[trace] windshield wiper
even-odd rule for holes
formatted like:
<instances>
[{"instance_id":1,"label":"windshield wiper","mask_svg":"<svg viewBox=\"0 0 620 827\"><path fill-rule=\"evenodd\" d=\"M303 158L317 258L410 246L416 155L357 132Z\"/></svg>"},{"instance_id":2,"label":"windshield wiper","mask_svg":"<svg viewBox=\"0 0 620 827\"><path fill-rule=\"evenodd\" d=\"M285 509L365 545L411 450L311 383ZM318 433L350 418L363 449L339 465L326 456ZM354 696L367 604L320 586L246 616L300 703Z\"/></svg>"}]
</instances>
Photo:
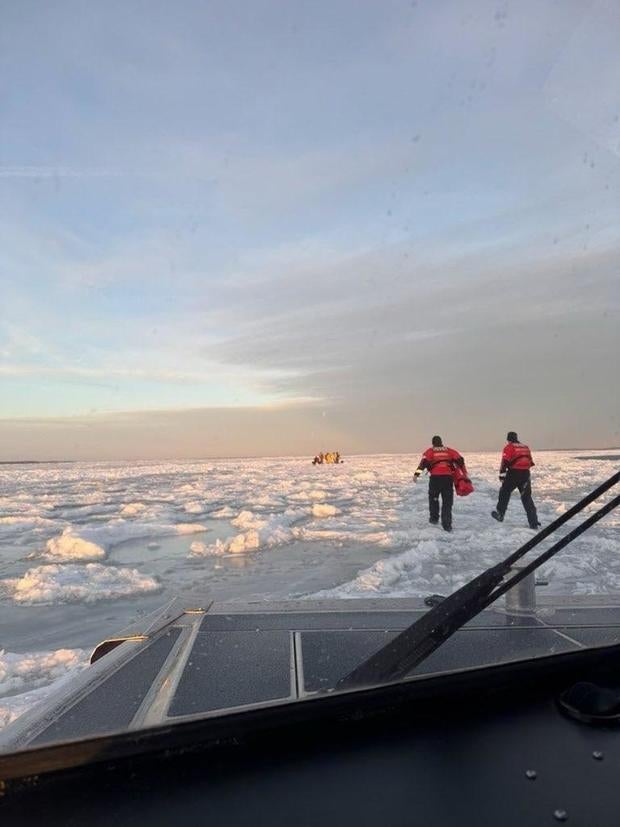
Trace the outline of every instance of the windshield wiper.
<instances>
[{"instance_id":1,"label":"windshield wiper","mask_svg":"<svg viewBox=\"0 0 620 827\"><path fill-rule=\"evenodd\" d=\"M479 575L433 608L342 679L335 686L335 690L344 690L362 686L375 685L402 679L468 621L527 576L620 504L620 494L612 499L552 546L510 577L506 577L515 563L564 524L620 481L620 470L568 510L504 560Z\"/></svg>"}]
</instances>

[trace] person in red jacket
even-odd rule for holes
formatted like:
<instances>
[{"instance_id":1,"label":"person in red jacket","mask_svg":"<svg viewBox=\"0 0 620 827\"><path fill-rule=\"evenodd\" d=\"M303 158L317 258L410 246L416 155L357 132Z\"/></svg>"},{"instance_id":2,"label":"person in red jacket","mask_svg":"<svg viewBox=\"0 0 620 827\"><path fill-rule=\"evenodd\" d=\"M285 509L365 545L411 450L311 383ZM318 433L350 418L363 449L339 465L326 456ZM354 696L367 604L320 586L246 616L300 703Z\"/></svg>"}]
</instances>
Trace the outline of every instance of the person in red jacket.
<instances>
[{"instance_id":1,"label":"person in red jacket","mask_svg":"<svg viewBox=\"0 0 620 827\"><path fill-rule=\"evenodd\" d=\"M527 516L530 527L534 529L540 527L536 508L532 499L530 470L535 464L528 446L520 442L516 432L510 431L507 435L507 443L503 450L499 476L501 484L496 510L492 512L493 518L502 522L512 493L516 488L520 492L521 500Z\"/></svg>"},{"instance_id":2,"label":"person in red jacket","mask_svg":"<svg viewBox=\"0 0 620 827\"><path fill-rule=\"evenodd\" d=\"M441 437L436 435L432 439L432 446L425 451L415 472L414 477L416 481L425 469L430 473L429 488L429 522L437 525L440 515L439 499L441 495L441 521L443 529L448 532L452 531L453 479L454 466L464 467L464 458L454 449L443 445Z\"/></svg>"}]
</instances>

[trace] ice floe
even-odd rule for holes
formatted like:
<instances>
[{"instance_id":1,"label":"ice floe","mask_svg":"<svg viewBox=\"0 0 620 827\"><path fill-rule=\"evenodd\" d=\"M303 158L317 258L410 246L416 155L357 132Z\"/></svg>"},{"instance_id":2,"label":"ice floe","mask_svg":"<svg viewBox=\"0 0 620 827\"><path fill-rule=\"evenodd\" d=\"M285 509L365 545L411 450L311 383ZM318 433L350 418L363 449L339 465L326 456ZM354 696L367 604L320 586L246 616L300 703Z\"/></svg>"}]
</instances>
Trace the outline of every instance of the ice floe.
<instances>
[{"instance_id":1,"label":"ice floe","mask_svg":"<svg viewBox=\"0 0 620 827\"><path fill-rule=\"evenodd\" d=\"M233 527L242 529L242 531L225 540L217 539L214 544L193 543L190 549L190 557L245 553L264 548L271 548L289 543L301 535L295 528L295 524L304 519L308 513L308 509L290 508L281 514L261 515L244 509L234 518L230 522Z\"/></svg>"},{"instance_id":2,"label":"ice floe","mask_svg":"<svg viewBox=\"0 0 620 827\"><path fill-rule=\"evenodd\" d=\"M123 505L120 511L120 515L123 517L131 517L138 516L142 514L147 510L147 506L141 502L135 502L131 503L127 503Z\"/></svg>"},{"instance_id":3,"label":"ice floe","mask_svg":"<svg viewBox=\"0 0 620 827\"><path fill-rule=\"evenodd\" d=\"M57 690L66 682L71 681L76 674L88 665L88 655L84 649L60 649L55 651L45 652L13 653L0 650L0 729L8 725L34 706L47 698L53 692Z\"/></svg>"},{"instance_id":4,"label":"ice floe","mask_svg":"<svg viewBox=\"0 0 620 827\"><path fill-rule=\"evenodd\" d=\"M314 517L331 517L336 515L340 513L340 510L336 506L325 503L315 503L312 508L312 513Z\"/></svg>"},{"instance_id":5,"label":"ice floe","mask_svg":"<svg viewBox=\"0 0 620 827\"><path fill-rule=\"evenodd\" d=\"M190 534L202 533L208 530L204 525L197 523L180 523L175 526L176 532L183 535Z\"/></svg>"},{"instance_id":6,"label":"ice floe","mask_svg":"<svg viewBox=\"0 0 620 827\"><path fill-rule=\"evenodd\" d=\"M91 602L114 599L142 593L151 593L159 590L162 586L156 579L135 569L110 566L94 563L89 563L84 565L72 564L63 565L59 564L41 565L30 569L21 577L0 580L0 588L16 603L24 605L83 602Z\"/></svg>"},{"instance_id":7,"label":"ice floe","mask_svg":"<svg viewBox=\"0 0 620 827\"><path fill-rule=\"evenodd\" d=\"M26 688L33 689L48 685L66 674L86 665L87 661L87 653L82 649L59 649L49 652L12 653L0 649L0 697L11 695Z\"/></svg>"},{"instance_id":8,"label":"ice floe","mask_svg":"<svg viewBox=\"0 0 620 827\"><path fill-rule=\"evenodd\" d=\"M69 527L64 529L60 536L47 540L45 552L41 555L47 559L56 560L71 560L76 561L95 560L104 558L106 554L105 550L100 546L93 542L85 539L74 533L73 529Z\"/></svg>"}]
</instances>

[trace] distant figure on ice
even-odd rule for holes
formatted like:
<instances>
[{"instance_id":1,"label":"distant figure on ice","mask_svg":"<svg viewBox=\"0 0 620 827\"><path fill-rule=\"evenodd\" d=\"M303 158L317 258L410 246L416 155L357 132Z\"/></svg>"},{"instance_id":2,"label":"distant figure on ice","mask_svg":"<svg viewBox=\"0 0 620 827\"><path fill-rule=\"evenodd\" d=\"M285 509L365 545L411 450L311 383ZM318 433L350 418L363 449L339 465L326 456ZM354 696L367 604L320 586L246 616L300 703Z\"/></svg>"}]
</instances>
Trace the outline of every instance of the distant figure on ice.
<instances>
[{"instance_id":1,"label":"distant figure on ice","mask_svg":"<svg viewBox=\"0 0 620 827\"><path fill-rule=\"evenodd\" d=\"M429 522L437 525L440 515L439 499L441 495L441 521L443 529L448 532L452 530L453 480L454 470L456 466L464 468L464 459L455 449L444 446L440 436L434 435L432 439L432 446L425 451L417 468L414 477L416 481L425 469L430 473L429 486Z\"/></svg>"},{"instance_id":2,"label":"distant figure on ice","mask_svg":"<svg viewBox=\"0 0 620 827\"><path fill-rule=\"evenodd\" d=\"M502 484L499 493L497 507L492 513L493 518L502 523L512 493L516 488L520 492L521 500L527 516L530 527L534 529L540 527L536 509L532 498L530 470L534 463L529 446L519 442L517 432L511 431L507 433L507 443L503 450L499 475L499 479Z\"/></svg>"}]
</instances>

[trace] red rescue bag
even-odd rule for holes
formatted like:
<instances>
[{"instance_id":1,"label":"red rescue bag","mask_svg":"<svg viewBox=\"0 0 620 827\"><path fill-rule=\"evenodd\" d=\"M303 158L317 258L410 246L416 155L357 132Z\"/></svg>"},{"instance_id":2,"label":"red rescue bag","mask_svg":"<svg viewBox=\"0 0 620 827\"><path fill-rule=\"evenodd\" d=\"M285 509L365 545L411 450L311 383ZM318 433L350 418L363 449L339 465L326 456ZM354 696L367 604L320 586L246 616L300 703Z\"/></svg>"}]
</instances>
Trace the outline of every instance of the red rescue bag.
<instances>
[{"instance_id":1,"label":"red rescue bag","mask_svg":"<svg viewBox=\"0 0 620 827\"><path fill-rule=\"evenodd\" d=\"M467 474L466 468L457 466L454 467L453 477L454 485L457 496L466 496L470 494L474 491L473 485Z\"/></svg>"}]
</instances>

